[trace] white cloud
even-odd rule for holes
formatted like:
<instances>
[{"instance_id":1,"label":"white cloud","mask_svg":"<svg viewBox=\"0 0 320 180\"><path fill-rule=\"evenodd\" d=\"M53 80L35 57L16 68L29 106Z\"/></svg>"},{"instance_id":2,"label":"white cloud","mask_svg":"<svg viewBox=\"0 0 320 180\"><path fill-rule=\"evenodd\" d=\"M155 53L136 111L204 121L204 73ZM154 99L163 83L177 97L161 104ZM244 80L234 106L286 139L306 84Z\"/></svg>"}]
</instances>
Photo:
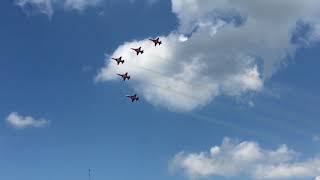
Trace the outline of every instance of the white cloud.
<instances>
[{"instance_id":1,"label":"white cloud","mask_svg":"<svg viewBox=\"0 0 320 180\"><path fill-rule=\"evenodd\" d=\"M49 121L45 119L34 119L33 117L27 116L22 116L15 112L11 112L6 119L7 123L8 123L12 126L16 128L36 127L43 127L47 125L48 125Z\"/></svg>"},{"instance_id":2,"label":"white cloud","mask_svg":"<svg viewBox=\"0 0 320 180\"><path fill-rule=\"evenodd\" d=\"M129 72L132 76L135 84L134 86L139 92L143 93L144 97L155 105L166 105L170 110L186 111L191 110L199 106L207 105L220 91L230 95L237 95L248 90L259 90L262 85L256 65L252 64L253 58L243 58L241 67L231 68L236 70L232 72L222 71L227 68L224 63L220 63L218 58L213 58L212 62L217 70L211 70L206 63L210 57L206 56L208 52L202 52L192 55L182 54L175 51L187 51L192 45L192 38L184 42L179 41L180 36L176 34L171 34L170 36L161 38L165 45L156 47L148 40L126 43L119 47L113 54L114 57L122 56L126 59L125 64L118 66L114 62L110 62L109 57L106 59L107 63L106 67L102 68L96 78L97 81L104 81L116 79L115 73ZM141 56L136 56L135 53L130 51L130 47L137 47L141 45L146 52ZM230 64L237 64L236 60L232 59L228 59Z\"/></svg>"},{"instance_id":3,"label":"white cloud","mask_svg":"<svg viewBox=\"0 0 320 180\"><path fill-rule=\"evenodd\" d=\"M311 33L310 38L309 36L310 40L315 41L319 41L320 39L320 24L314 24L313 27L313 31Z\"/></svg>"},{"instance_id":4,"label":"white cloud","mask_svg":"<svg viewBox=\"0 0 320 180\"><path fill-rule=\"evenodd\" d=\"M318 176L314 179L316 180L320 180L320 176Z\"/></svg>"},{"instance_id":5,"label":"white cloud","mask_svg":"<svg viewBox=\"0 0 320 180\"><path fill-rule=\"evenodd\" d=\"M258 143L246 141L238 143L228 138L225 138L221 146L216 146L211 148L210 152L190 153L186 153L182 152L177 154L171 161L170 165L173 170L181 170L191 179L216 176L230 177L243 176L243 175L251 177L253 179L299 179L316 177L320 172L320 158L315 158L304 161L298 160L298 153L292 150L288 149L286 145L282 145L275 150L270 150L261 148Z\"/></svg>"},{"instance_id":6,"label":"white cloud","mask_svg":"<svg viewBox=\"0 0 320 180\"><path fill-rule=\"evenodd\" d=\"M104 0L15 0L15 4L19 6L23 9L24 9L26 13L30 13L30 11L36 11L47 15L51 18L54 12L54 8L64 7L67 10L75 10L82 11L89 7L92 7L100 5Z\"/></svg>"},{"instance_id":7,"label":"white cloud","mask_svg":"<svg viewBox=\"0 0 320 180\"><path fill-rule=\"evenodd\" d=\"M257 1L253 2L249 0L234 1L220 0L213 1L209 0L190 0L186 1L182 0L172 0L173 13L176 13L180 21L180 31L189 33L195 28L202 24L215 24L218 18L227 19L233 19L233 22L237 21L237 15L242 15L243 25L226 28L217 33L213 44L215 49L227 51L232 55L236 53L240 53L251 54L255 57L264 58L264 76L268 77L274 73L277 68L281 65L284 57L293 53L296 48L290 41L292 32L296 25L297 21L304 20L309 21L315 17L320 5L319 1L315 0L308 0L304 1L298 0L281 0Z\"/></svg>"},{"instance_id":8,"label":"white cloud","mask_svg":"<svg viewBox=\"0 0 320 180\"><path fill-rule=\"evenodd\" d=\"M93 6L99 5L103 0L64 0L64 6L68 9L80 10L81 11L88 7Z\"/></svg>"},{"instance_id":9,"label":"white cloud","mask_svg":"<svg viewBox=\"0 0 320 180\"><path fill-rule=\"evenodd\" d=\"M26 13L29 13L30 8L33 11L37 11L44 14L49 15L47 16L52 17L53 13L53 0L16 0L15 3L15 4L19 6L23 9L24 9Z\"/></svg>"},{"instance_id":10,"label":"white cloud","mask_svg":"<svg viewBox=\"0 0 320 180\"><path fill-rule=\"evenodd\" d=\"M132 74L133 88L143 95L148 101L157 106L163 106L172 110L187 111L203 106L209 103L218 95L238 96L246 92L262 90L265 78L267 79L283 65L287 56L292 56L299 45L291 43L291 38L298 21L309 21L314 20L314 14L320 8L318 0L284 0L256 1L246 0L236 1L218 0L214 1L210 0L172 0L172 11L177 15L179 22L178 33L176 30L167 36L161 37L163 45L155 48L147 39L139 41L127 42L121 45L110 56L122 56L127 59L125 65L119 67L106 58L106 63L97 76L97 80L106 81L115 79L114 73L127 71ZM141 46L146 50L144 55L136 57L129 48ZM148 67L149 71L137 66Z\"/></svg>"},{"instance_id":11,"label":"white cloud","mask_svg":"<svg viewBox=\"0 0 320 180\"><path fill-rule=\"evenodd\" d=\"M251 108L255 106L255 103L253 101L249 101L248 104L249 107Z\"/></svg>"},{"instance_id":12,"label":"white cloud","mask_svg":"<svg viewBox=\"0 0 320 180\"><path fill-rule=\"evenodd\" d=\"M320 142L320 136L318 135L314 135L313 138L312 138L314 142Z\"/></svg>"},{"instance_id":13,"label":"white cloud","mask_svg":"<svg viewBox=\"0 0 320 180\"><path fill-rule=\"evenodd\" d=\"M21 7L25 12L29 14L33 12L37 12L42 13L47 15L51 18L54 13L55 8L63 8L66 10L72 10L83 11L88 8L91 7L95 7L102 6L104 3L112 1L117 2L116 0L14 0L15 4ZM152 5L158 2L160 0L144 0L150 5ZM129 3L133 3L137 1L136 0L125 0ZM99 15L101 15L101 12L104 12L100 11Z\"/></svg>"},{"instance_id":14,"label":"white cloud","mask_svg":"<svg viewBox=\"0 0 320 180\"><path fill-rule=\"evenodd\" d=\"M187 37L182 34L179 36L179 40L182 42L184 42L188 40L188 37Z\"/></svg>"}]
</instances>

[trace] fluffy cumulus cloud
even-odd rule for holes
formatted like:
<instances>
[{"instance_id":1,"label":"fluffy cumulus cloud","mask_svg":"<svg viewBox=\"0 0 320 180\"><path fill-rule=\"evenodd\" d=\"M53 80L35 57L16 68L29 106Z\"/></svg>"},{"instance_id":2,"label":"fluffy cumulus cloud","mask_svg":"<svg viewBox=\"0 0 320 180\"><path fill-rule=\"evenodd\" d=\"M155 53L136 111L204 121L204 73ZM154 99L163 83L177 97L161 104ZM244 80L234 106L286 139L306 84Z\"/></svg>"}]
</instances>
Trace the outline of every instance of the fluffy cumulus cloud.
<instances>
[{"instance_id":1,"label":"fluffy cumulus cloud","mask_svg":"<svg viewBox=\"0 0 320 180\"><path fill-rule=\"evenodd\" d=\"M263 86L264 82L284 64L286 59L293 56L295 51L299 46L291 40L301 22L312 25L313 29L318 29L316 16L320 6L319 0L275 0L261 1L241 0L237 1L219 0L172 0L172 12L175 13L179 21L179 27L169 35L161 37L163 44L159 47L155 47L148 39L123 43L110 56L115 57L123 56L126 60L125 65L117 66L107 57L105 66L99 72L95 80L102 81L116 80L116 73L129 72L132 76L132 87L154 105L167 107L172 110L187 111L206 105L219 95L238 96L244 93L260 90ZM145 54L136 56L129 48L141 46L145 50ZM309 33L308 40L314 40L318 36L315 30Z\"/></svg>"},{"instance_id":2,"label":"fluffy cumulus cloud","mask_svg":"<svg viewBox=\"0 0 320 180\"><path fill-rule=\"evenodd\" d=\"M62 7L66 9L67 10L77 10L81 11L87 8L88 7L96 6L100 4L103 0L15 0L15 4L21 7L27 13L37 12L45 14L49 16L50 17L52 17L54 10L55 7Z\"/></svg>"},{"instance_id":3,"label":"fluffy cumulus cloud","mask_svg":"<svg viewBox=\"0 0 320 180\"><path fill-rule=\"evenodd\" d=\"M22 116L15 112L11 112L6 119L6 122L12 126L19 129L23 128L32 127L43 127L47 125L48 125L49 121L45 119L36 119L32 117L28 116Z\"/></svg>"},{"instance_id":4,"label":"fluffy cumulus cloud","mask_svg":"<svg viewBox=\"0 0 320 180\"><path fill-rule=\"evenodd\" d=\"M225 138L221 146L212 147L209 152L189 153L182 152L177 154L170 163L172 170L180 170L191 179L203 178L217 176L227 177L248 176L254 179L292 179L315 178L320 174L320 158L315 158L303 161L299 160L299 153L289 149L286 145L282 145L274 150L270 150L261 148L258 143L246 141L239 143L228 138Z\"/></svg>"}]
</instances>

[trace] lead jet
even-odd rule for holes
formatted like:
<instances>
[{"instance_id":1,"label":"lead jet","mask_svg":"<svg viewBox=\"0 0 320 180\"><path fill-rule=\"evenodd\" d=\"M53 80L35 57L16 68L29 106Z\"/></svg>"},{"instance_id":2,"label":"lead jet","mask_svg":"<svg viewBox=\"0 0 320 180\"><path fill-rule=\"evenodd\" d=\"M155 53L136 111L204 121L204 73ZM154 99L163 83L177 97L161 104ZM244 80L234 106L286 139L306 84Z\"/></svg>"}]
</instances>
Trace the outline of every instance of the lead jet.
<instances>
[{"instance_id":1,"label":"lead jet","mask_svg":"<svg viewBox=\"0 0 320 180\"><path fill-rule=\"evenodd\" d=\"M159 37L155 39L148 39L151 41L155 44L155 46L159 45L159 47L162 43L159 39Z\"/></svg>"},{"instance_id":2,"label":"lead jet","mask_svg":"<svg viewBox=\"0 0 320 180\"><path fill-rule=\"evenodd\" d=\"M116 74L122 77L123 79L124 82L127 78L128 81L130 78L130 76L128 76L128 72L124 73L126 74Z\"/></svg>"},{"instance_id":3,"label":"lead jet","mask_svg":"<svg viewBox=\"0 0 320 180\"><path fill-rule=\"evenodd\" d=\"M140 47L136 49L134 48L130 48L133 50L137 53L138 56L140 54L138 53L143 54L144 52L144 50L141 50L141 45Z\"/></svg>"},{"instance_id":4,"label":"lead jet","mask_svg":"<svg viewBox=\"0 0 320 180\"><path fill-rule=\"evenodd\" d=\"M139 97L135 94L133 95L129 95L125 96L128 97L131 101L132 102L140 100L139 99Z\"/></svg>"},{"instance_id":5,"label":"lead jet","mask_svg":"<svg viewBox=\"0 0 320 180\"><path fill-rule=\"evenodd\" d=\"M124 61L122 58L122 56L118 57L120 58L111 58L117 62L117 64L118 66L121 62L123 65Z\"/></svg>"}]
</instances>

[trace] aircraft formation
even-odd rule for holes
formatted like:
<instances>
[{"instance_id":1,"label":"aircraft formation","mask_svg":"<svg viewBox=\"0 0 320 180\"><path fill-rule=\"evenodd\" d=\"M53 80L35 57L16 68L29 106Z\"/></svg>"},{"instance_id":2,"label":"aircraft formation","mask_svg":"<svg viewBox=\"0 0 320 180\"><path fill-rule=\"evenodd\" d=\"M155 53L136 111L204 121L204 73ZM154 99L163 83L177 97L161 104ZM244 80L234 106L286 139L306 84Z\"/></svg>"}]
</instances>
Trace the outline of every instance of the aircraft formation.
<instances>
[{"instance_id":1,"label":"aircraft formation","mask_svg":"<svg viewBox=\"0 0 320 180\"><path fill-rule=\"evenodd\" d=\"M139 101L139 96L136 94L132 95L126 95L127 99L128 97L130 101L131 100L132 103L135 102ZM125 61L122 57L121 55L119 58L112 58L112 60L113 60L118 64L116 65L124 64L125 62ZM124 80L122 81L130 80L130 76L127 71L126 73L122 74L116 74L119 76ZM136 51L134 52L138 55L141 54L141 56L144 52L144 51L141 46L138 48L131 48L131 50ZM154 39L148 39L153 42L155 46L159 45L159 46L163 43L160 40L159 36L158 38Z\"/></svg>"}]
</instances>

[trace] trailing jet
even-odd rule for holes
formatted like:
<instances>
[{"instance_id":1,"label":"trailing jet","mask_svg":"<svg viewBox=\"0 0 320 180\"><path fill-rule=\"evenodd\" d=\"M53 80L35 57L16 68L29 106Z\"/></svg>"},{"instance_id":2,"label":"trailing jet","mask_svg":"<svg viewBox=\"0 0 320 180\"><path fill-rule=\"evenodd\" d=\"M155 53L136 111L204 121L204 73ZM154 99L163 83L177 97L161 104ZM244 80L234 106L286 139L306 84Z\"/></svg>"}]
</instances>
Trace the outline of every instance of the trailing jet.
<instances>
[{"instance_id":1,"label":"trailing jet","mask_svg":"<svg viewBox=\"0 0 320 180\"><path fill-rule=\"evenodd\" d=\"M140 52L142 55L144 52L145 51L140 49L142 48L140 47L136 49L134 48L130 48L133 50L137 53L138 56Z\"/></svg>"},{"instance_id":2,"label":"trailing jet","mask_svg":"<svg viewBox=\"0 0 320 180\"><path fill-rule=\"evenodd\" d=\"M121 63L123 64L124 63L124 59L123 61L122 56L118 57L120 58L111 58L116 61L118 65Z\"/></svg>"},{"instance_id":3,"label":"trailing jet","mask_svg":"<svg viewBox=\"0 0 320 180\"><path fill-rule=\"evenodd\" d=\"M131 102L138 101L139 99L139 97L135 94L133 95L127 95L126 97L130 98L131 100Z\"/></svg>"},{"instance_id":4,"label":"trailing jet","mask_svg":"<svg viewBox=\"0 0 320 180\"><path fill-rule=\"evenodd\" d=\"M155 46L163 44L162 43L159 39L159 37L155 39L148 39L151 41L155 44Z\"/></svg>"},{"instance_id":5,"label":"trailing jet","mask_svg":"<svg viewBox=\"0 0 320 180\"><path fill-rule=\"evenodd\" d=\"M128 72L124 73L126 74L116 74L122 77L123 79L124 82L127 78L128 81L130 78L130 76L128 76Z\"/></svg>"}]
</instances>

